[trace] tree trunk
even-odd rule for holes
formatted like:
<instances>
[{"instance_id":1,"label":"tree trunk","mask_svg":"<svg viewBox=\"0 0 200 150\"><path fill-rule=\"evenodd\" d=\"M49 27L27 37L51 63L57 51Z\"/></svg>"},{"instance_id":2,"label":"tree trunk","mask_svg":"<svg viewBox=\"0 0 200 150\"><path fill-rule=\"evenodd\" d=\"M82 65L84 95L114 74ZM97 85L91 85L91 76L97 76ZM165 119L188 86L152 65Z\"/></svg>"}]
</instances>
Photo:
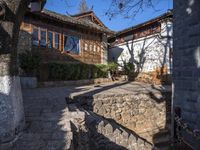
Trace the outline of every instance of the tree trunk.
<instances>
[{"instance_id":1,"label":"tree trunk","mask_svg":"<svg viewBox=\"0 0 200 150\"><path fill-rule=\"evenodd\" d=\"M27 7L27 0L0 0L0 148L7 143L13 141L18 133L23 129L24 121L24 117L22 97L21 91L20 80L18 76L17 57L17 47L19 30L22 19Z\"/></svg>"}]
</instances>

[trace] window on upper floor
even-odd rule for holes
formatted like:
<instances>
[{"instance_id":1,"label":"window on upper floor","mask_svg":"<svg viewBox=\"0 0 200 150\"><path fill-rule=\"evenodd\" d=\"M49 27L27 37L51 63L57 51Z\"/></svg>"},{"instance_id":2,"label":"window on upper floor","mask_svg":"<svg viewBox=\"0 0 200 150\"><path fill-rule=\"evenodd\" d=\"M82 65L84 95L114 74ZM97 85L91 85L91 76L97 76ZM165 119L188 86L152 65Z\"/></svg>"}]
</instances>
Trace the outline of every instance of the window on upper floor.
<instances>
[{"instance_id":1,"label":"window on upper floor","mask_svg":"<svg viewBox=\"0 0 200 150\"><path fill-rule=\"evenodd\" d=\"M55 42L54 48L59 49L60 48L59 44L60 46L60 38L59 40L60 37L58 33L55 33L54 41L55 39L54 44Z\"/></svg>"},{"instance_id":2,"label":"window on upper floor","mask_svg":"<svg viewBox=\"0 0 200 150\"><path fill-rule=\"evenodd\" d=\"M47 40L48 48L53 48L53 33L49 31L48 32L48 40L47 38L48 42Z\"/></svg>"},{"instance_id":3,"label":"window on upper floor","mask_svg":"<svg viewBox=\"0 0 200 150\"><path fill-rule=\"evenodd\" d=\"M32 39L32 41L33 45L34 45L38 46L39 44L39 29L37 28L33 28Z\"/></svg>"},{"instance_id":4,"label":"window on upper floor","mask_svg":"<svg viewBox=\"0 0 200 150\"><path fill-rule=\"evenodd\" d=\"M93 48L96 53L96 45L94 43L94 48Z\"/></svg>"},{"instance_id":5,"label":"window on upper floor","mask_svg":"<svg viewBox=\"0 0 200 150\"><path fill-rule=\"evenodd\" d=\"M79 54L80 52L79 42L79 38L74 36L65 35L64 38L64 51L71 52L69 53Z\"/></svg>"},{"instance_id":6,"label":"window on upper floor","mask_svg":"<svg viewBox=\"0 0 200 150\"><path fill-rule=\"evenodd\" d=\"M92 47L93 47L91 43L89 48L91 52L92 51Z\"/></svg>"},{"instance_id":7,"label":"window on upper floor","mask_svg":"<svg viewBox=\"0 0 200 150\"><path fill-rule=\"evenodd\" d=\"M100 46L97 47L97 52L100 52Z\"/></svg>"},{"instance_id":8,"label":"window on upper floor","mask_svg":"<svg viewBox=\"0 0 200 150\"><path fill-rule=\"evenodd\" d=\"M40 37L40 46L42 47L46 47L47 43L46 38L46 33L47 35L46 30L42 29L41 28Z\"/></svg>"},{"instance_id":9,"label":"window on upper floor","mask_svg":"<svg viewBox=\"0 0 200 150\"><path fill-rule=\"evenodd\" d=\"M88 44L86 42L84 45L84 50L87 51L88 49Z\"/></svg>"}]
</instances>

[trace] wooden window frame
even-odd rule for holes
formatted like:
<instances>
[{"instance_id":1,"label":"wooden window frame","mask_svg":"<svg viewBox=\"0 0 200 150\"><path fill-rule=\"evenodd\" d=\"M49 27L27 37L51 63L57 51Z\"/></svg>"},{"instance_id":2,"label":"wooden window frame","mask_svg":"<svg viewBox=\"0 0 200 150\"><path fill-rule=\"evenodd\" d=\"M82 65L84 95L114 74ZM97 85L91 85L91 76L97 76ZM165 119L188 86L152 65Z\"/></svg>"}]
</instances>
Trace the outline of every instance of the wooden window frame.
<instances>
[{"instance_id":1,"label":"wooden window frame","mask_svg":"<svg viewBox=\"0 0 200 150\"><path fill-rule=\"evenodd\" d=\"M63 37L62 35L63 39L62 38L63 42L62 40L63 44L62 47L64 53L69 53L73 55L79 55L80 57L81 53L81 38L79 36L75 35L74 35L63 33ZM73 37L77 37L79 40L78 47L79 49L79 53L77 54L70 51L66 51L65 48L65 36L69 36L68 37L70 36Z\"/></svg>"},{"instance_id":2,"label":"wooden window frame","mask_svg":"<svg viewBox=\"0 0 200 150\"><path fill-rule=\"evenodd\" d=\"M31 42L33 46L40 46L40 28L35 26L33 28L32 26L32 30L31 33L33 37L34 32L33 34L35 28L36 29L38 30L38 45L34 45L33 42L33 38Z\"/></svg>"},{"instance_id":3,"label":"wooden window frame","mask_svg":"<svg viewBox=\"0 0 200 150\"><path fill-rule=\"evenodd\" d=\"M88 43L86 42L84 42L84 51L88 51Z\"/></svg>"},{"instance_id":4,"label":"wooden window frame","mask_svg":"<svg viewBox=\"0 0 200 150\"><path fill-rule=\"evenodd\" d=\"M47 30L47 37L46 42L47 40L46 47L50 49L54 48L54 32L49 30ZM49 48L49 42L48 44L49 39L48 35L49 37L49 33L53 34L52 35L52 46L53 47Z\"/></svg>"},{"instance_id":5,"label":"wooden window frame","mask_svg":"<svg viewBox=\"0 0 200 150\"><path fill-rule=\"evenodd\" d=\"M62 41L60 34L61 33L55 32L54 31L53 38L53 48L54 48L58 50L62 49L61 48L61 41L62 43L61 39ZM55 39L56 33L58 36L58 40L59 40L57 44L58 44L58 48L56 47L56 43Z\"/></svg>"},{"instance_id":6,"label":"wooden window frame","mask_svg":"<svg viewBox=\"0 0 200 150\"><path fill-rule=\"evenodd\" d=\"M93 44L91 42L89 45L89 51L92 52L93 50Z\"/></svg>"},{"instance_id":7,"label":"wooden window frame","mask_svg":"<svg viewBox=\"0 0 200 150\"><path fill-rule=\"evenodd\" d=\"M97 52L97 44L95 42L93 46L93 51L96 52Z\"/></svg>"},{"instance_id":8,"label":"wooden window frame","mask_svg":"<svg viewBox=\"0 0 200 150\"><path fill-rule=\"evenodd\" d=\"M47 41L48 37L47 30L48 29L40 28L40 45L38 46L45 48L47 48ZM45 31L46 33L46 40L45 38L46 43L44 47L41 45L41 32L42 32Z\"/></svg>"}]
</instances>

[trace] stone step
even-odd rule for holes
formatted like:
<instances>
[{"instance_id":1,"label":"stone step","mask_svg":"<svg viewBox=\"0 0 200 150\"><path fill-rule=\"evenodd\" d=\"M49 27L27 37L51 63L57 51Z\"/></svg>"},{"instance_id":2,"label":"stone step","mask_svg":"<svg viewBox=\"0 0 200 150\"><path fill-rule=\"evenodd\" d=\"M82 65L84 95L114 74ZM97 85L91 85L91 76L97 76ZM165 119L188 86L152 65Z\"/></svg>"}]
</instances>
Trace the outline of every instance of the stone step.
<instances>
[{"instance_id":1,"label":"stone step","mask_svg":"<svg viewBox=\"0 0 200 150\"><path fill-rule=\"evenodd\" d=\"M68 107L70 112L77 111L79 110L75 104L69 104Z\"/></svg>"},{"instance_id":2,"label":"stone step","mask_svg":"<svg viewBox=\"0 0 200 150\"><path fill-rule=\"evenodd\" d=\"M165 141L167 142L163 142L161 143L155 144L155 148L156 146L158 150L171 150L171 146L169 141Z\"/></svg>"},{"instance_id":3,"label":"stone step","mask_svg":"<svg viewBox=\"0 0 200 150\"><path fill-rule=\"evenodd\" d=\"M170 148L170 140L171 136L170 134L170 130L166 129L163 130L162 129L159 133L158 132L154 138L154 145L160 150L169 150Z\"/></svg>"},{"instance_id":4,"label":"stone step","mask_svg":"<svg viewBox=\"0 0 200 150\"><path fill-rule=\"evenodd\" d=\"M154 144L156 145L162 143L169 142L170 140L170 134L166 134L168 135L159 136L161 137L154 139Z\"/></svg>"},{"instance_id":5,"label":"stone step","mask_svg":"<svg viewBox=\"0 0 200 150\"><path fill-rule=\"evenodd\" d=\"M170 135L170 131L167 129L163 129L161 130L156 134L154 138L156 139L160 139L161 137L165 137Z\"/></svg>"}]
</instances>

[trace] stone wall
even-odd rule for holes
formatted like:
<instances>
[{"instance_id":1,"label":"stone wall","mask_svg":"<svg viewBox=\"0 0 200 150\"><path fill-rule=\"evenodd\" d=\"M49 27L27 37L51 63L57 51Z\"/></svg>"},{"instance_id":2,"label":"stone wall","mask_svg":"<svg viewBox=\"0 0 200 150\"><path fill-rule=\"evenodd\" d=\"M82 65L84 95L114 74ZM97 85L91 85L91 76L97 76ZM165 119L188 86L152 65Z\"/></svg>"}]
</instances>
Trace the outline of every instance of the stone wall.
<instances>
[{"instance_id":1,"label":"stone wall","mask_svg":"<svg viewBox=\"0 0 200 150\"><path fill-rule=\"evenodd\" d=\"M1 147L8 147L10 146L10 142L13 142L20 132L23 130L24 126L24 111L22 98L20 82L20 78L18 77L12 76L14 77L6 76L1 76L0 79L0 149L4 149Z\"/></svg>"},{"instance_id":2,"label":"stone wall","mask_svg":"<svg viewBox=\"0 0 200 150\"><path fill-rule=\"evenodd\" d=\"M108 83L113 82L111 78L97 78L95 79L88 79L82 80L62 81L56 81L40 82L39 85L41 87L54 87L69 86L78 86L85 85L96 84L94 85Z\"/></svg>"},{"instance_id":3,"label":"stone wall","mask_svg":"<svg viewBox=\"0 0 200 150\"><path fill-rule=\"evenodd\" d=\"M162 84L167 85L171 85L172 81L172 78L170 74L168 74L168 70L167 67L162 67L164 68L156 68L156 70L155 71L147 72L148 73L143 72L139 73L136 78L135 80L139 82L142 82L147 83L160 85Z\"/></svg>"},{"instance_id":4,"label":"stone wall","mask_svg":"<svg viewBox=\"0 0 200 150\"><path fill-rule=\"evenodd\" d=\"M97 115L92 112L86 111L80 111L76 112L72 112L71 114L72 114L71 118L73 118L71 124L73 135L73 145L74 149L83 149L87 150L102 149L128 150L138 149L141 150L152 150L154 146L133 132L125 129L116 123L112 121L107 120Z\"/></svg>"},{"instance_id":5,"label":"stone wall","mask_svg":"<svg viewBox=\"0 0 200 150\"><path fill-rule=\"evenodd\" d=\"M178 106L181 110L181 116L186 123L193 129L200 129L200 121L199 117L200 111L200 96L199 92L200 88L200 84L199 80L200 74L200 19L200 0L175 0L174 3L174 40L173 63L173 77L174 89L173 94L174 108ZM197 149L200 147L200 142L192 136L190 134L186 133L182 129L182 133L184 137L184 141L185 141Z\"/></svg>"},{"instance_id":6,"label":"stone wall","mask_svg":"<svg viewBox=\"0 0 200 150\"><path fill-rule=\"evenodd\" d=\"M27 51L31 51L32 45L32 36L28 31L22 30L19 32L19 38L20 36L18 43L18 53L22 53L26 51L27 49Z\"/></svg>"},{"instance_id":7,"label":"stone wall","mask_svg":"<svg viewBox=\"0 0 200 150\"><path fill-rule=\"evenodd\" d=\"M99 115L112 120L125 127L133 131L145 139L146 139L152 143L154 143L154 136L166 127L167 117L166 103L170 103L170 93L143 93L141 91L137 93L125 94L121 93L115 94L109 94L103 95L105 94L91 96L85 95L72 97L72 99L68 102L72 102L81 107L87 110L90 110Z\"/></svg>"}]
</instances>

